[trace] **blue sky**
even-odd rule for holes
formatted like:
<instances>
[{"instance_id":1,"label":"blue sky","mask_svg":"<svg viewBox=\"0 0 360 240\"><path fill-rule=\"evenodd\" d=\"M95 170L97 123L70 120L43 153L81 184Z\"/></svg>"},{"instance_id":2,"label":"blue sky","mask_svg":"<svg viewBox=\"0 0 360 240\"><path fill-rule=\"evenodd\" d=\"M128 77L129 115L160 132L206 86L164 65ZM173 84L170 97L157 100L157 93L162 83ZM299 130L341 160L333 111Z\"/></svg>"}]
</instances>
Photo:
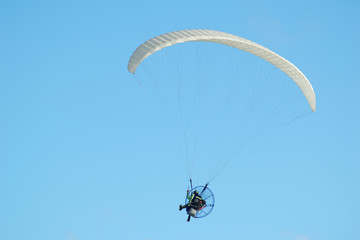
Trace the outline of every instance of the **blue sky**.
<instances>
[{"instance_id":1,"label":"blue sky","mask_svg":"<svg viewBox=\"0 0 360 240\"><path fill-rule=\"evenodd\" d=\"M78 240L105 239L153 240L158 239L278 239L285 240L344 239L351 240L360 239L360 161L360 98L359 67L360 39L359 16L360 4L356 1L195 1L39 1L4 1L0 5L0 238L9 240L30 239ZM127 61L136 47L149 38L170 31L194 28L219 30L240 36L261 44L289 59L307 75L315 90L317 98L317 112L286 127L249 154L241 161L233 161L210 186L216 197L216 207L209 217L187 223L185 213L178 213L177 206L183 201L188 179L166 130L166 124L159 106L139 85L127 70Z\"/></svg>"}]
</instances>

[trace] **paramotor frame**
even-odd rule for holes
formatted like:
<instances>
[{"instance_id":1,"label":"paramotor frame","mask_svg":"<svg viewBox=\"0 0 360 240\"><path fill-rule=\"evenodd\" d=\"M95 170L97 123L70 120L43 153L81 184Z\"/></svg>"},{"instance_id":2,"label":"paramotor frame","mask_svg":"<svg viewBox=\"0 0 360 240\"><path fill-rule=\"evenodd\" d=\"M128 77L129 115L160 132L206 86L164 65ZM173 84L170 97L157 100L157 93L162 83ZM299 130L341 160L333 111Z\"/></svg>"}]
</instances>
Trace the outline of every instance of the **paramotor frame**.
<instances>
[{"instance_id":1,"label":"paramotor frame","mask_svg":"<svg viewBox=\"0 0 360 240\"><path fill-rule=\"evenodd\" d=\"M205 207L204 207L197 211L195 218L201 218L206 216L210 214L212 211L214 207L215 203L215 198L213 192L206 186L197 186L190 190L190 191L186 197L185 200L185 205L189 204L189 201L188 196L191 196L196 191L198 191L200 195L201 198L206 201Z\"/></svg>"}]
</instances>

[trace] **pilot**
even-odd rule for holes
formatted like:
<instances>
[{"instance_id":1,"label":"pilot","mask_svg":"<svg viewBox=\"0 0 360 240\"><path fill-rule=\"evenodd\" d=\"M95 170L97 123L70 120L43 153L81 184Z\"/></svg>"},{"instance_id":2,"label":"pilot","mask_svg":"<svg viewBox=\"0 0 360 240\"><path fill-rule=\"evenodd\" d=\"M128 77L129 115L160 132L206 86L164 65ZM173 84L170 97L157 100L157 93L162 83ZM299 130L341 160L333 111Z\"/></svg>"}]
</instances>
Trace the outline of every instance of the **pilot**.
<instances>
[{"instance_id":1,"label":"pilot","mask_svg":"<svg viewBox=\"0 0 360 240\"><path fill-rule=\"evenodd\" d=\"M180 211L185 208L186 208L186 210L189 215L187 220L189 223L191 216L195 217L197 211L199 211L205 207L206 205L206 201L202 199L197 190L196 190L191 194L189 194L189 189L187 192L187 199L189 200L188 204L184 205L184 206L180 204L179 209Z\"/></svg>"}]
</instances>

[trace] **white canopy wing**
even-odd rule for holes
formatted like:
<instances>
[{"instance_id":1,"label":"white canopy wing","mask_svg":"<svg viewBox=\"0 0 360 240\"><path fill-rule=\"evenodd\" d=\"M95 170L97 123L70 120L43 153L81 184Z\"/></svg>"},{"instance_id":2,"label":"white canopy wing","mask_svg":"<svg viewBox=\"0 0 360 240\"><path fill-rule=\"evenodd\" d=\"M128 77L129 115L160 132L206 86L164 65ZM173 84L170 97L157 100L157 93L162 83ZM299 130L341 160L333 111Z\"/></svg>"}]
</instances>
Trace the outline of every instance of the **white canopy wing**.
<instances>
[{"instance_id":1,"label":"white canopy wing","mask_svg":"<svg viewBox=\"0 0 360 240\"><path fill-rule=\"evenodd\" d=\"M299 87L306 98L313 112L316 112L316 100L314 91L310 83L304 74L295 66L289 61L270 50L258 44L243 38L223 32L211 30L183 30L168 33L152 38L142 44L135 50L128 63L128 72L135 73L136 69L143 60L155 52L167 47L180 43L194 41L213 42L222 44L242 50L255 55L267 61L275 66L288 75Z\"/></svg>"}]
</instances>

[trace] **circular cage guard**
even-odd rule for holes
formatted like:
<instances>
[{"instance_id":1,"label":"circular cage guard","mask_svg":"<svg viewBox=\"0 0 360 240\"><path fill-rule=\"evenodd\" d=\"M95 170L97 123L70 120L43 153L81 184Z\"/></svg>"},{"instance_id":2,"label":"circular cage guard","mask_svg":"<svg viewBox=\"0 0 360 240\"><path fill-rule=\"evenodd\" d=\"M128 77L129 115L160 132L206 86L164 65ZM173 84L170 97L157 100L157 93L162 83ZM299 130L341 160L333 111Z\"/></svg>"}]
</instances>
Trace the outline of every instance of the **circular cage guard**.
<instances>
[{"instance_id":1,"label":"circular cage guard","mask_svg":"<svg viewBox=\"0 0 360 240\"><path fill-rule=\"evenodd\" d=\"M191 190L188 194L185 199L185 205L189 204L189 201L188 196L190 196L195 192L193 191L198 191L198 194L199 192L201 198L206 201L206 203L205 207L197 211L195 218L201 218L206 216L210 214L214 207L215 201L214 195L211 190L207 187L205 189L205 186L198 186L191 189Z\"/></svg>"}]
</instances>

